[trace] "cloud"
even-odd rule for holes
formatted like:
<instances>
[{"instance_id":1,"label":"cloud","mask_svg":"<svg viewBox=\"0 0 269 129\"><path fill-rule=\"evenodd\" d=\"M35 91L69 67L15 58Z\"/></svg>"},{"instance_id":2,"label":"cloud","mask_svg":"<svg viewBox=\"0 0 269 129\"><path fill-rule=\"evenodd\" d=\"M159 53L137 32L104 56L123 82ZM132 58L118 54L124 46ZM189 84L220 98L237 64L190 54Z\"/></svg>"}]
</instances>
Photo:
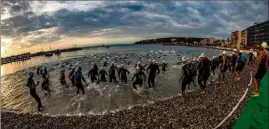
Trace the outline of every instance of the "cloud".
<instances>
[{"instance_id":1,"label":"cloud","mask_svg":"<svg viewBox=\"0 0 269 129\"><path fill-rule=\"evenodd\" d=\"M176 1L164 2L130 1L125 2L119 1L114 2L100 1L93 2L91 1L67 1L63 2L51 1L14 1L1 3L3 10L2 14L8 14L5 19L1 19L2 35L8 37L24 39L30 46L46 42L55 42L67 37L88 38L100 37L112 39L117 38L130 37L140 39L152 37L181 36L211 37L226 38L230 37L229 32L233 31L238 28L242 30L256 22L262 22L268 19L268 9L266 1L200 1Z\"/></svg>"}]
</instances>

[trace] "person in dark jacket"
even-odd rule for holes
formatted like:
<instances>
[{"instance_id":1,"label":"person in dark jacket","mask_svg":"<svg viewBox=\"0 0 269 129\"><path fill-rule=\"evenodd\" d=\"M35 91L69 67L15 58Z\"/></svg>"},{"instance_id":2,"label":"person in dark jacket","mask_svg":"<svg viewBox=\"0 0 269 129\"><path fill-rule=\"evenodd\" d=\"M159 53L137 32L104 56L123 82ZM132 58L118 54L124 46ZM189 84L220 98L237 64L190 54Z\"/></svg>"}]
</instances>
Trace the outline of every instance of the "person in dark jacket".
<instances>
[{"instance_id":1,"label":"person in dark jacket","mask_svg":"<svg viewBox=\"0 0 269 129\"><path fill-rule=\"evenodd\" d=\"M200 57L201 59L201 60L198 65L198 82L202 90L201 94L204 94L205 92L204 90L206 86L208 78L209 78L210 74L210 69L211 63L209 59L207 58L206 57L204 53L202 53Z\"/></svg>"}]
</instances>

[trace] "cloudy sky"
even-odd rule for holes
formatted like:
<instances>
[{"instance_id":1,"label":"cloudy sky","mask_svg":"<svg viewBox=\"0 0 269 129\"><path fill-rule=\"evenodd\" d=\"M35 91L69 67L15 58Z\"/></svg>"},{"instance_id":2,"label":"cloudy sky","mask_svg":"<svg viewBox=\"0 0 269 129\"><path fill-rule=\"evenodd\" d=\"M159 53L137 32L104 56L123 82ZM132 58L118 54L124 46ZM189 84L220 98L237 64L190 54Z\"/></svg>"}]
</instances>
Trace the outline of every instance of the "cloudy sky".
<instances>
[{"instance_id":1,"label":"cloudy sky","mask_svg":"<svg viewBox=\"0 0 269 129\"><path fill-rule=\"evenodd\" d=\"M51 1L26 1L10 0L1 2L1 56L15 54L27 51L35 52L41 50L41 45L44 50L49 50L48 44L51 44L51 49L64 48L78 46L86 46L100 44L133 43L142 39L176 36L214 37L219 38L230 38L230 32L240 29L244 29L256 22L262 22L268 20L268 5L267 1L245 1L241 2L237 1L209 1L205 2L191 1L149 2L151 1L118 1L114 2L102 1L67 1L63 2Z\"/></svg>"}]
</instances>

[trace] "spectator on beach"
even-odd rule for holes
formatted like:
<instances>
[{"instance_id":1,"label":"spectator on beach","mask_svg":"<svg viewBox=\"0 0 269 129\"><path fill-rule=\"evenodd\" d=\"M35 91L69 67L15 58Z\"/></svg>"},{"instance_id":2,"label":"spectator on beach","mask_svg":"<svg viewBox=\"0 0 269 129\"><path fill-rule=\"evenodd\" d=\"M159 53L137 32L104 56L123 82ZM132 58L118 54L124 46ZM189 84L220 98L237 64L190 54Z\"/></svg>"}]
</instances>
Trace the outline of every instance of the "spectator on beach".
<instances>
[{"instance_id":1,"label":"spectator on beach","mask_svg":"<svg viewBox=\"0 0 269 129\"><path fill-rule=\"evenodd\" d=\"M29 76L27 83L27 86L30 90L30 95L37 101L38 105L38 111L42 111L43 109L43 105L42 107L41 101L39 97L36 92L36 86L40 85L39 84L39 80L36 84L33 79L34 74L35 73L31 72L30 71Z\"/></svg>"},{"instance_id":2,"label":"spectator on beach","mask_svg":"<svg viewBox=\"0 0 269 129\"><path fill-rule=\"evenodd\" d=\"M207 58L206 57L204 53L203 52L200 56L201 60L198 65L198 82L202 90L201 94L204 94L205 92L204 90L206 86L207 81L210 75L210 69L211 63L209 59Z\"/></svg>"},{"instance_id":3,"label":"spectator on beach","mask_svg":"<svg viewBox=\"0 0 269 129\"><path fill-rule=\"evenodd\" d=\"M257 63L257 68L256 66L255 74L253 82L255 87L255 91L253 97L258 97L259 95L259 88L261 79L263 78L267 70L268 65L267 67L266 65L268 64L268 52L267 50L268 46L266 42L264 42L260 45L263 47L263 50L259 52L259 55Z\"/></svg>"},{"instance_id":4,"label":"spectator on beach","mask_svg":"<svg viewBox=\"0 0 269 129\"><path fill-rule=\"evenodd\" d=\"M225 76L225 72L227 71L228 67L228 63L227 59L228 61L226 53L228 52L224 51L223 50L222 57L220 64L220 73L218 79L218 80L220 84L220 79L222 75L222 80L224 84Z\"/></svg>"},{"instance_id":5,"label":"spectator on beach","mask_svg":"<svg viewBox=\"0 0 269 129\"><path fill-rule=\"evenodd\" d=\"M249 60L248 61L248 65L252 65L254 60L255 60L254 54L253 53L253 49L250 49L250 53L248 55Z\"/></svg>"},{"instance_id":6,"label":"spectator on beach","mask_svg":"<svg viewBox=\"0 0 269 129\"><path fill-rule=\"evenodd\" d=\"M243 51L240 51L238 55L238 59L236 68L236 72L235 73L237 81L239 81L241 79L240 74L240 73L244 68L245 64L247 60L247 58L245 54L244 55Z\"/></svg>"}]
</instances>

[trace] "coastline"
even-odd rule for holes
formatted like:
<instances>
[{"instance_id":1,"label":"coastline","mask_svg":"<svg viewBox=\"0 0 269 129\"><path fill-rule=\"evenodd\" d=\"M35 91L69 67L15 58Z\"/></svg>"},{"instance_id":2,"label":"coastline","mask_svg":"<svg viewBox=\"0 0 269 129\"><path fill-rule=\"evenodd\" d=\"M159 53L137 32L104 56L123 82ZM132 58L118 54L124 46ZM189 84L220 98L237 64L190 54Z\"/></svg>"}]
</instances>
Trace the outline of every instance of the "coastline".
<instances>
[{"instance_id":1,"label":"coastline","mask_svg":"<svg viewBox=\"0 0 269 129\"><path fill-rule=\"evenodd\" d=\"M71 116L66 116L52 117L27 113L25 114L18 114L10 112L1 112L1 124L2 128L213 128L219 124L229 113L233 108L244 93L248 86L250 75L249 76L250 67L246 66L242 73L241 81L235 82L231 75L226 77L226 84L217 84L209 85L206 89L206 94L200 95L198 89L192 92L188 92L184 98L178 96L162 101L157 101L154 103L147 106L135 106L131 109L126 109L113 113L108 113L104 115ZM232 128L243 109L247 101L250 96L251 90L249 90L246 97L232 115L220 128ZM228 70L226 74L232 75Z\"/></svg>"}]
</instances>

